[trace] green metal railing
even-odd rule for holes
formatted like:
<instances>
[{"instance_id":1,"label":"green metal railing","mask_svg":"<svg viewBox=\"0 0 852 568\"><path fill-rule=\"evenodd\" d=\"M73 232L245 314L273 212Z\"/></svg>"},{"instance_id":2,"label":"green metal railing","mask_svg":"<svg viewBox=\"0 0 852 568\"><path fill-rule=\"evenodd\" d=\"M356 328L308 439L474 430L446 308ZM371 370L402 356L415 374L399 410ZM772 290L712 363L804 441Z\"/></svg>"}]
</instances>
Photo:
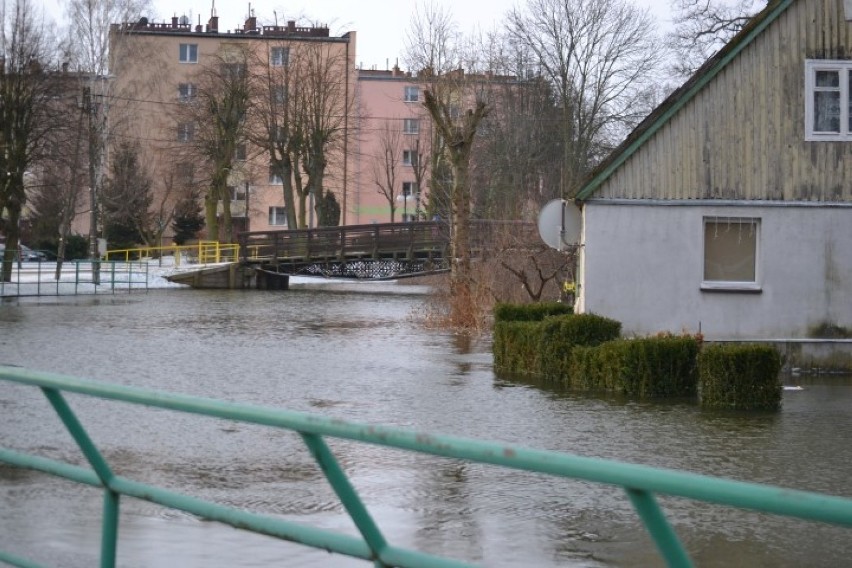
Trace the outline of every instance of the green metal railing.
<instances>
[{"instance_id":1,"label":"green metal railing","mask_svg":"<svg viewBox=\"0 0 852 568\"><path fill-rule=\"evenodd\" d=\"M373 562L376 567L445 567L470 566L463 562L393 546L386 539L324 440L327 436L441 456L622 487L669 566L685 567L693 564L655 499L655 493L852 527L852 499L717 478L498 443L420 433L409 430L355 423L308 414L83 380L65 376L0 366L0 380L40 387L89 462L91 469L0 447L0 462L53 474L80 483L104 489L101 549L101 567L115 567L120 496L126 495L247 530ZM296 431L302 438L359 531L359 538L217 504L115 475L62 395L66 392ZM38 566L32 562L0 550L0 561L21 567Z\"/></svg>"},{"instance_id":2,"label":"green metal railing","mask_svg":"<svg viewBox=\"0 0 852 568\"><path fill-rule=\"evenodd\" d=\"M119 292L148 291L149 265L143 261L110 261L74 260L63 262L58 279L56 275L57 265L55 261L32 261L14 265L10 282L0 281L0 297L50 296L115 293Z\"/></svg>"}]
</instances>

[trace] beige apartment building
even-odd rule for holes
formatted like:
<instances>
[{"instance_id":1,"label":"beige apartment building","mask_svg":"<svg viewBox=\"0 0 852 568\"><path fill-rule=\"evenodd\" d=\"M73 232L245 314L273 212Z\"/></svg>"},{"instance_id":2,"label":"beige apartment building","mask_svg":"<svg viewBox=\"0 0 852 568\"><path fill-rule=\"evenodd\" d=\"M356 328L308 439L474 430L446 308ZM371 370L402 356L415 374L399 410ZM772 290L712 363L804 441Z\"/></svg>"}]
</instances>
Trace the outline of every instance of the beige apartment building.
<instances>
[{"instance_id":1,"label":"beige apartment building","mask_svg":"<svg viewBox=\"0 0 852 568\"><path fill-rule=\"evenodd\" d=\"M144 19L132 24L114 25L111 33L114 82L111 113L114 149L122 138L139 141L143 160L152 179L154 200L152 209L173 207L193 183L203 191L210 178L209 168L190 149L202 126L187 119L181 108L195 97L206 70L229 61L247 61L249 75L263 79L290 65L303 53L320 48L325 55L339 62L328 80L337 82L335 89L344 99L339 109L332 111L343 120L337 125L336 139L329 151L323 183L325 190L333 193L341 207L341 222L351 223L348 212L357 201L350 148L356 138L355 104L356 80L354 31L333 38L326 27L298 27L292 20L283 26L259 26L255 17L248 18L241 30L220 30L215 14L206 25L192 25L183 18L173 18L169 23L150 23ZM287 219L281 181L270 166L270 155L254 135L262 126L252 123L244 141L235 147L234 162L227 181L231 194L230 207L235 234L243 230L261 231L287 228ZM286 88L270 87L270 96L283 101L288 96ZM316 225L316 218L310 213L311 222Z\"/></svg>"}]
</instances>

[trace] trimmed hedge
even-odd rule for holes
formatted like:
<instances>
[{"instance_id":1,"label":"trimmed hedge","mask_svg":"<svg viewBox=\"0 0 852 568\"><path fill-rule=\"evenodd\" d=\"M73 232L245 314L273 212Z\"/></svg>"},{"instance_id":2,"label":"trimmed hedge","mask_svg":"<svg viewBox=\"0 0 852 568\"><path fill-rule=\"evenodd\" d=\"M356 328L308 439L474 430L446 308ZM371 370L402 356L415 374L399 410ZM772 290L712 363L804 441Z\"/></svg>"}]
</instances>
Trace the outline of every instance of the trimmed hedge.
<instances>
[{"instance_id":1,"label":"trimmed hedge","mask_svg":"<svg viewBox=\"0 0 852 568\"><path fill-rule=\"evenodd\" d=\"M570 306L555 303L518 306L503 304L496 307L493 348L495 369L501 372L534 375L573 390L586 391L604 391L639 398L682 397L699 397L702 407L722 409L776 410L780 407L782 391L779 378L782 358L772 346L725 344L702 347L700 337L667 335L635 339L618 339L621 329L620 322L592 314L553 315L570 311Z\"/></svg>"},{"instance_id":2,"label":"trimmed hedge","mask_svg":"<svg viewBox=\"0 0 852 568\"><path fill-rule=\"evenodd\" d=\"M495 322L493 336L494 366L504 372L541 375L550 380L561 380L568 372L571 348L578 345L596 345L619 336L621 323L593 314L572 315L551 316L541 321L522 320L518 321L499 320Z\"/></svg>"},{"instance_id":3,"label":"trimmed hedge","mask_svg":"<svg viewBox=\"0 0 852 568\"><path fill-rule=\"evenodd\" d=\"M776 349L766 345L732 344L716 344L704 348L698 357L700 401L701 406L706 408L744 410L778 410L781 404L782 390L779 375L782 363L780 355Z\"/></svg>"},{"instance_id":4,"label":"trimmed hedge","mask_svg":"<svg viewBox=\"0 0 852 568\"><path fill-rule=\"evenodd\" d=\"M697 389L696 359L699 349L699 341L693 337L685 336L679 337L665 336L636 339L625 339L608 342L594 348L574 349L567 386L573 389L607 391L638 398L671 397L686 397L695 396Z\"/></svg>"},{"instance_id":5,"label":"trimmed hedge","mask_svg":"<svg viewBox=\"0 0 852 568\"><path fill-rule=\"evenodd\" d=\"M573 310L572 306L568 304L556 302L546 302L544 303L538 303L521 305L501 303L496 305L494 309L494 316L495 322L508 321L541 321L550 316L573 314Z\"/></svg>"}]
</instances>

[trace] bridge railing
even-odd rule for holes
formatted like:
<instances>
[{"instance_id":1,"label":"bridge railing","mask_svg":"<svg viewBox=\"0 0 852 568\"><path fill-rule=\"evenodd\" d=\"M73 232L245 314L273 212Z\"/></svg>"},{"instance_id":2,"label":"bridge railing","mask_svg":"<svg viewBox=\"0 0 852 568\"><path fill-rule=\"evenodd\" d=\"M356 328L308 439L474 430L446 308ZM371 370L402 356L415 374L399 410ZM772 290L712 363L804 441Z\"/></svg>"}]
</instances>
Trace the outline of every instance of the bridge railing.
<instances>
[{"instance_id":1,"label":"bridge railing","mask_svg":"<svg viewBox=\"0 0 852 568\"><path fill-rule=\"evenodd\" d=\"M384 255L410 255L426 251L442 254L449 241L446 223L438 222L416 222L355 225L309 229L285 230L244 233L240 235L240 243L243 254L242 261L273 261L360 258L378 258Z\"/></svg>"},{"instance_id":2,"label":"bridge railing","mask_svg":"<svg viewBox=\"0 0 852 568\"><path fill-rule=\"evenodd\" d=\"M0 462L53 474L83 484L104 489L100 567L109 568L115 566L120 496L130 496L258 533L373 562L375 566L428 567L469 566L462 562L395 546L388 541L325 441L333 437L416 452L622 487L669 567L691 567L689 556L656 501L656 494L666 495L852 527L852 499L781 488L517 446L344 421L321 416L90 381L0 365L0 379L40 388L89 462L91 469L0 447ZM360 538L221 505L140 482L114 473L63 396L65 392L289 430L297 432L331 485L360 534ZM0 550L0 560L19 567L37 566L33 562Z\"/></svg>"}]
</instances>

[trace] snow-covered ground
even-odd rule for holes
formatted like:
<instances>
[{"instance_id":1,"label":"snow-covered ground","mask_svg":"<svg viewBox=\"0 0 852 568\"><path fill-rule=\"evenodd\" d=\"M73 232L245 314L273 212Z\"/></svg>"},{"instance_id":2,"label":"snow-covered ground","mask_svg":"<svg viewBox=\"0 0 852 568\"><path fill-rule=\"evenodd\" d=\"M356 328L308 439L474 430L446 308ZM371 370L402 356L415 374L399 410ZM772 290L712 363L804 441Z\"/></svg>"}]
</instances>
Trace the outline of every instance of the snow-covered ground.
<instances>
[{"instance_id":1,"label":"snow-covered ground","mask_svg":"<svg viewBox=\"0 0 852 568\"><path fill-rule=\"evenodd\" d=\"M160 259L147 259L129 262L100 262L100 282L97 286L93 282L92 262L88 261L64 262L59 280L55 280L56 262L25 262L19 265L15 264L10 282L0 282L0 296L36 296L90 294L105 294L173 288L189 288L189 286L170 282L167 277L174 274L225 265L230 263L206 264L195 264L183 262L176 266L173 257L169 256ZM300 288L320 286L338 289L366 291L398 291L408 293L424 293L429 290L427 286L406 286L398 288L395 281L355 281L347 279L331 279L318 277L290 276L290 288Z\"/></svg>"}]
</instances>

